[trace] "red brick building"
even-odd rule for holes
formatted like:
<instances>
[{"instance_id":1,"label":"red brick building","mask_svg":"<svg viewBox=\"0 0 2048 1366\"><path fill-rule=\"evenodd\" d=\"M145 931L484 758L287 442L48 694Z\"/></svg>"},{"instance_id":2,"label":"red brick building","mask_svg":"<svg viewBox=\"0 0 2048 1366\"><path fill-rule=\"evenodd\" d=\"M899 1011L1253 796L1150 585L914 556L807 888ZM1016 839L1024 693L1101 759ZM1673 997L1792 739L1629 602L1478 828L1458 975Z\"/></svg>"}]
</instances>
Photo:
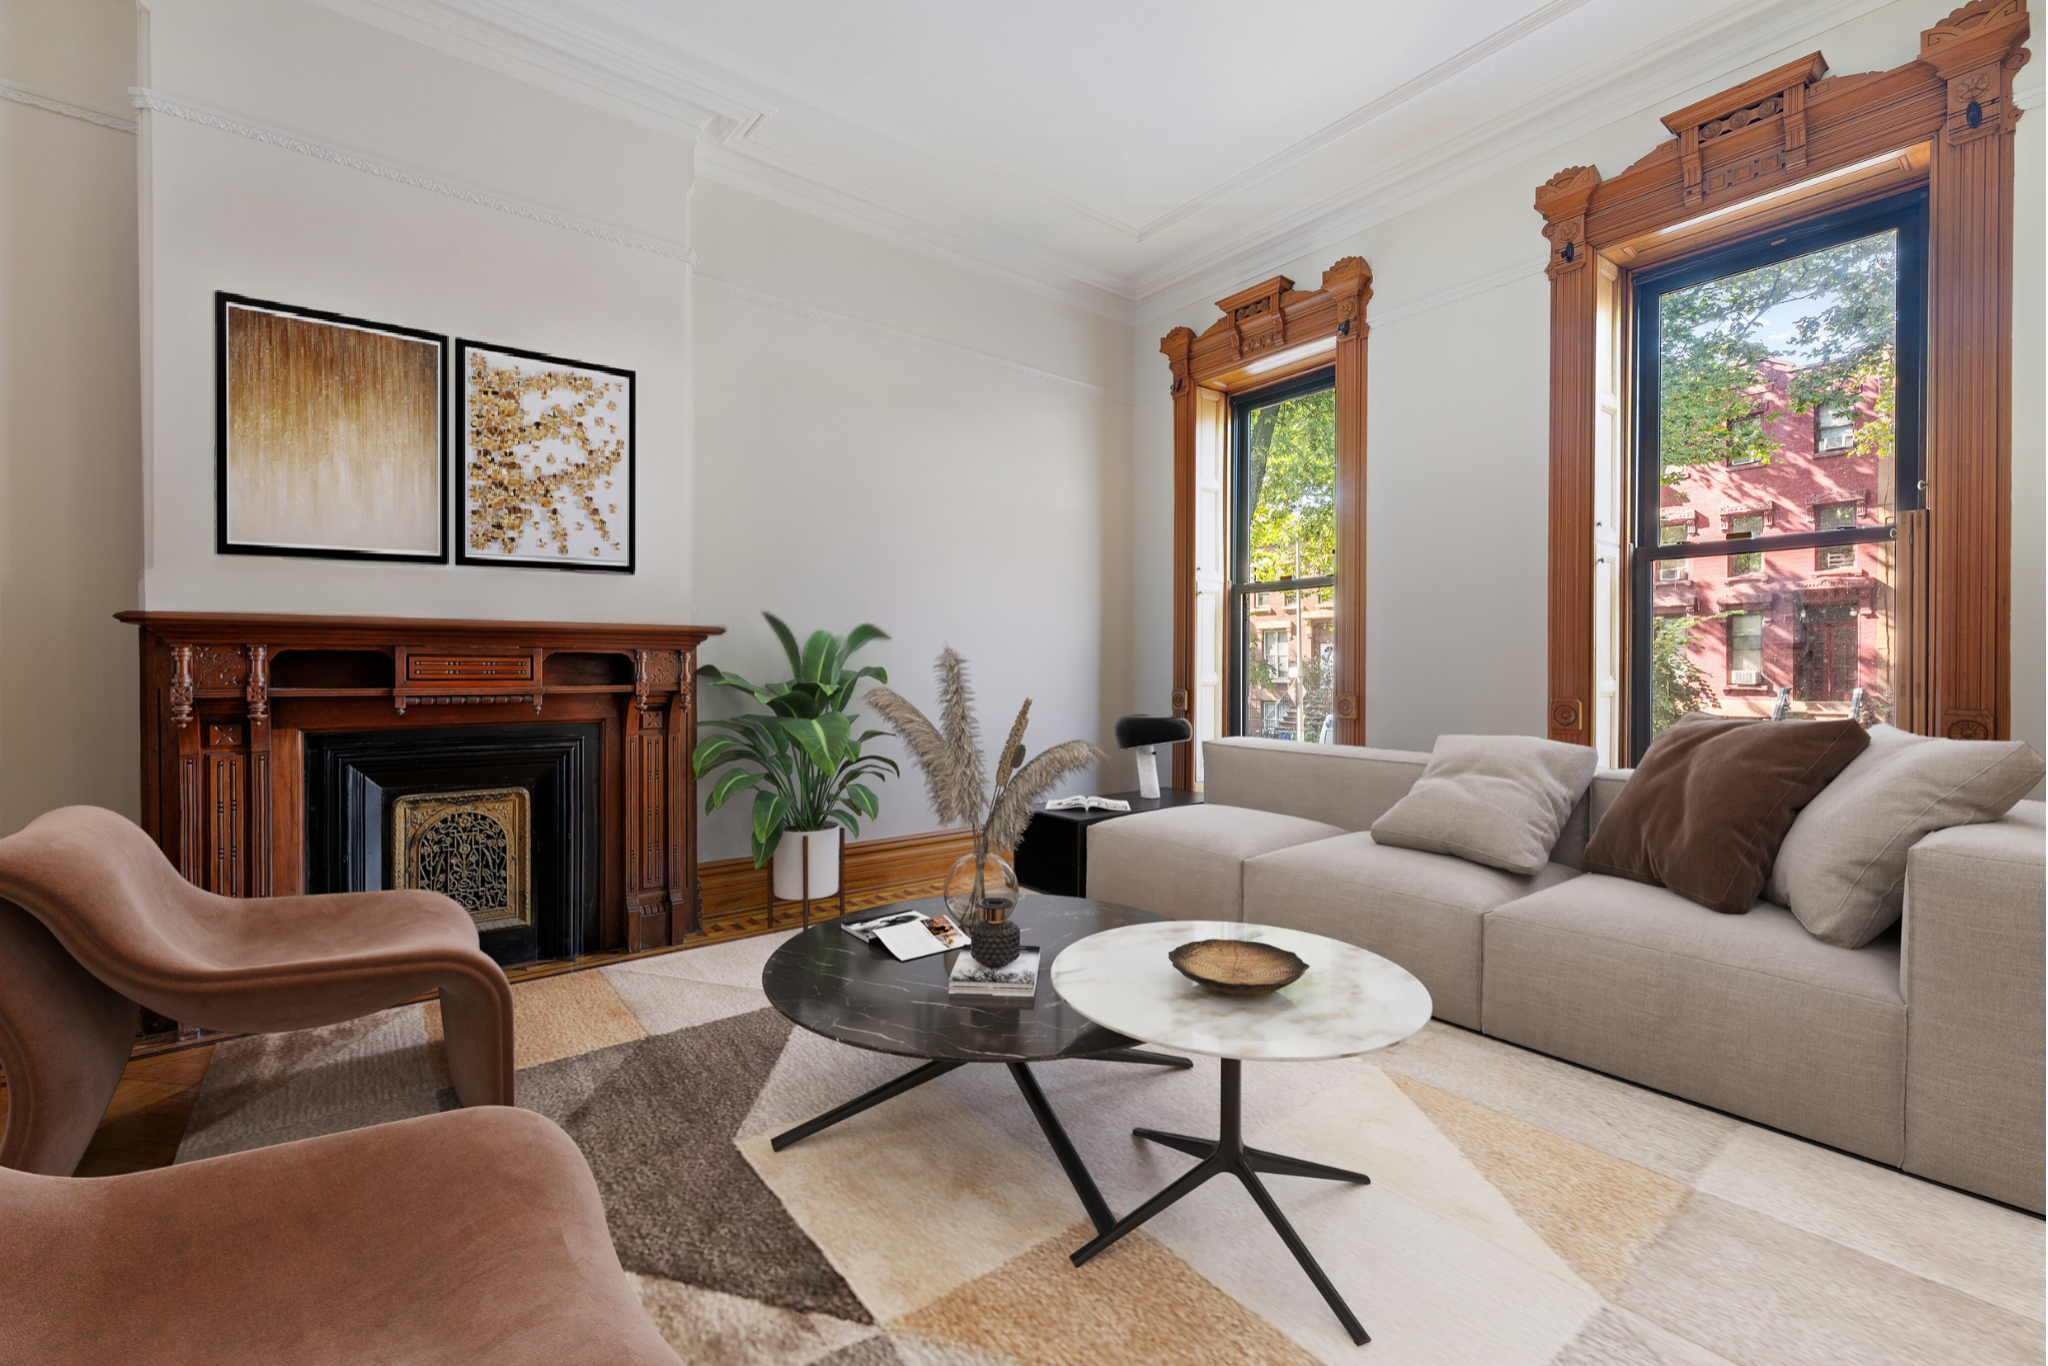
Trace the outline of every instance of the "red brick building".
<instances>
[{"instance_id":1,"label":"red brick building","mask_svg":"<svg viewBox=\"0 0 2048 1366\"><path fill-rule=\"evenodd\" d=\"M1687 655L1719 698L1718 712L1731 715L1768 715L1785 688L1794 714L1846 715L1858 687L1867 712L1891 719L1894 650L1893 543L1887 542L1659 561L1653 593L1656 617L1702 617L1691 633ZM1893 457L1858 452L1856 436L1873 418L1874 387L1850 412L1826 408L1802 414L1792 411L1786 386L1797 367L1773 360L1753 394L1779 450L1762 463L1688 467L1660 493L1663 544L1884 525L1894 521Z\"/></svg>"}]
</instances>

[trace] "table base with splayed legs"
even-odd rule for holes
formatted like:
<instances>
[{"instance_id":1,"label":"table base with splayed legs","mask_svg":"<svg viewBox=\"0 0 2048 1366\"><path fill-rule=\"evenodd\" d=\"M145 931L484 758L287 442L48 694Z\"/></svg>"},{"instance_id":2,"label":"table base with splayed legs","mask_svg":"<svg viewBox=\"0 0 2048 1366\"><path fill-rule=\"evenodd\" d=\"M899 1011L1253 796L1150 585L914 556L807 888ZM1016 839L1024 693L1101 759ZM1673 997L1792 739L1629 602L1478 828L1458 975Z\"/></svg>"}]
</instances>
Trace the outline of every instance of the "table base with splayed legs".
<instances>
[{"instance_id":1,"label":"table base with splayed legs","mask_svg":"<svg viewBox=\"0 0 2048 1366\"><path fill-rule=\"evenodd\" d=\"M1229 922L1173 922L1112 928L1069 946L1053 968L1054 986L1068 1005L1102 1026L1153 1044L1221 1058L1219 1130L1214 1140L1137 1127L1133 1135L1199 1158L1197 1165L1071 1255L1078 1267L1219 1175L1233 1175L1261 1210L1356 1345L1369 1342L1369 1335L1265 1186L1263 1176L1289 1176L1370 1185L1365 1174L1250 1147L1242 1139L1242 1064L1244 1060L1303 1061L1353 1056L1395 1044L1423 1028L1432 1010L1428 992L1411 974L1378 955L1307 932ZM1251 940L1273 944L1301 956L1310 966L1296 982L1267 996L1212 994L1176 972L1167 956L1174 947L1205 939Z\"/></svg>"}]
</instances>

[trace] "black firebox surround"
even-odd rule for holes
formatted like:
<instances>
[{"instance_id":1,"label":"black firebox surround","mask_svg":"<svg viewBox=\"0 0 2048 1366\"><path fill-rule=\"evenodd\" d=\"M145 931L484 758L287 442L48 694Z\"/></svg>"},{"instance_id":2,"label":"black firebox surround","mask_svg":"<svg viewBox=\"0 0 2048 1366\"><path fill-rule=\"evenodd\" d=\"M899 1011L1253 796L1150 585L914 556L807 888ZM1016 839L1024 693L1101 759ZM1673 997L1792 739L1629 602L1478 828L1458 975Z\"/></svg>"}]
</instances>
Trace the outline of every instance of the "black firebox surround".
<instances>
[{"instance_id":1,"label":"black firebox surround","mask_svg":"<svg viewBox=\"0 0 2048 1366\"><path fill-rule=\"evenodd\" d=\"M481 948L501 965L578 956L598 935L599 883L600 727L599 723L478 726L418 731L307 734L304 741L307 806L307 891L313 893L387 889L391 885L390 802L397 797L490 787L524 787L530 799L533 926L482 932Z\"/></svg>"}]
</instances>

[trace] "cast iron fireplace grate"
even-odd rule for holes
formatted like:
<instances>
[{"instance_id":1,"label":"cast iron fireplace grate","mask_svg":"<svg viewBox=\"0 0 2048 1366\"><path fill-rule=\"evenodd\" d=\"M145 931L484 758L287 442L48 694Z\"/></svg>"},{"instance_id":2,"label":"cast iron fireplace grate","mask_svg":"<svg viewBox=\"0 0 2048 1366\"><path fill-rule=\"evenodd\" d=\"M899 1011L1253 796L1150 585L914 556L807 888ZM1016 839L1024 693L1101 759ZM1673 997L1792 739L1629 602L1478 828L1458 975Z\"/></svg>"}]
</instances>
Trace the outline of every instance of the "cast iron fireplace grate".
<instances>
[{"instance_id":1,"label":"cast iron fireplace grate","mask_svg":"<svg viewBox=\"0 0 2048 1366\"><path fill-rule=\"evenodd\" d=\"M576 956L598 935L599 724L509 725L306 735L307 890L316 893L424 885L453 896L472 911L484 951L503 965Z\"/></svg>"}]
</instances>

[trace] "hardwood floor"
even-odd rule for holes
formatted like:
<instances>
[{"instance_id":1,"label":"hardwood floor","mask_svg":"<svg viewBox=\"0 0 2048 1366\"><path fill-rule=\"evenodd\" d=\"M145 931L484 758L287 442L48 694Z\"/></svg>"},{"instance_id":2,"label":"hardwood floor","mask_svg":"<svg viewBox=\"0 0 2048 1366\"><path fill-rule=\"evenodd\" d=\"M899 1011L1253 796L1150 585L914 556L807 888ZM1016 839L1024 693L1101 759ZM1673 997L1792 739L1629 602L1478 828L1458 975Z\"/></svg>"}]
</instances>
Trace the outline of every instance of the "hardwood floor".
<instances>
[{"instance_id":1,"label":"hardwood floor","mask_svg":"<svg viewBox=\"0 0 2048 1366\"><path fill-rule=\"evenodd\" d=\"M210 1043L133 1059L128 1065L75 1175L85 1177L116 1175L167 1166L174 1160L214 1048ZM8 1101L8 1089L0 1084L0 1126L4 1126Z\"/></svg>"}]
</instances>

